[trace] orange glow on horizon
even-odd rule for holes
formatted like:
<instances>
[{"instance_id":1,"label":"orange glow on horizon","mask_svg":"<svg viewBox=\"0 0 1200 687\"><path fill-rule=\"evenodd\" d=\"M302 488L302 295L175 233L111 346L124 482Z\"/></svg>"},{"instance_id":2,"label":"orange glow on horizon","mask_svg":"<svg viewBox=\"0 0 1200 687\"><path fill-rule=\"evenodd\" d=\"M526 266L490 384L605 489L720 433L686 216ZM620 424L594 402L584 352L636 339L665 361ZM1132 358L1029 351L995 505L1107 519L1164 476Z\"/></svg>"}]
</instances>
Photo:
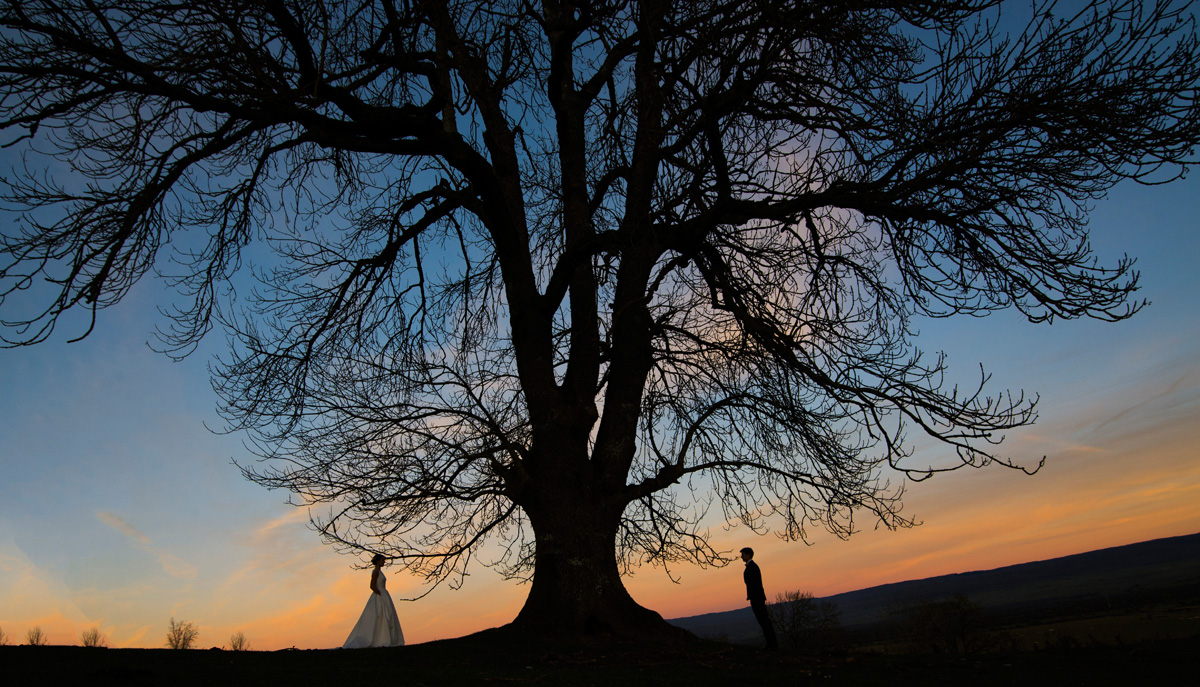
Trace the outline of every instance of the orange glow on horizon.
<instances>
[{"instance_id":1,"label":"orange glow on horizon","mask_svg":"<svg viewBox=\"0 0 1200 687\"><path fill-rule=\"evenodd\" d=\"M731 552L747 544L755 548L769 597L791 589L827 596L883 584L999 567L1153 539L1200 532L1200 465L1193 448L1200 443L1200 423L1177 423L1164 430L1160 421L1163 406L1148 403L1133 421L1134 431L1109 436L1110 422L1075 423L1077 434L1055 441L1025 436L1022 454L1053 454L1041 474L1032 477L998 468L950 473L910 487L905 512L925 521L920 527L896 532L866 529L845 541L814 531L808 546L755 535L740 527L713 531L714 546ZM112 647L163 647L168 617L195 622L200 631L197 647L226 646L232 633L243 631L254 649L333 648L341 645L367 599L369 571L350 568L351 560L322 545L307 527L305 511L297 509L248 529L228 547L250 553L218 579L205 579L197 562L170 555L118 515L106 512L100 519L122 535L133 555L140 555L180 592L171 594L133 581L122 589L71 588L55 570L39 567L8 539L0 538L0 571L10 593L0 600L0 624L10 644L24 643L25 631L37 624L53 644L78 644L81 632L98 626ZM414 603L401 600L425 591L420 580L388 567L388 582L409 644L465 635L511 622L521 608L529 588L504 580L487 569L475 569L460 592L444 586ZM625 581L633 599L669 619L746 607L739 560L724 568L671 567L681 584L674 584L660 568L644 567ZM160 601L163 607L150 616L123 611ZM1167 409L1178 414L1191 413L1191 406L1176 404Z\"/></svg>"}]
</instances>

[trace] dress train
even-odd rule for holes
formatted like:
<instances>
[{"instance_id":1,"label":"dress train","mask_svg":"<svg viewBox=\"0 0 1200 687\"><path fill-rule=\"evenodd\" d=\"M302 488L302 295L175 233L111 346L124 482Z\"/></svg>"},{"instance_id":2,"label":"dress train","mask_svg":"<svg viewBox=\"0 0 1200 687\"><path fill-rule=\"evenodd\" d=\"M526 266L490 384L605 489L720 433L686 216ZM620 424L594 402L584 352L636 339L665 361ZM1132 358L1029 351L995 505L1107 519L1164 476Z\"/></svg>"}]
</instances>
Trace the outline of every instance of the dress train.
<instances>
[{"instance_id":1,"label":"dress train","mask_svg":"<svg viewBox=\"0 0 1200 687\"><path fill-rule=\"evenodd\" d=\"M372 593L360 617L343 645L346 649L359 648L404 646L404 638L392 598L386 589L386 578L380 569L376 582L379 593Z\"/></svg>"}]
</instances>

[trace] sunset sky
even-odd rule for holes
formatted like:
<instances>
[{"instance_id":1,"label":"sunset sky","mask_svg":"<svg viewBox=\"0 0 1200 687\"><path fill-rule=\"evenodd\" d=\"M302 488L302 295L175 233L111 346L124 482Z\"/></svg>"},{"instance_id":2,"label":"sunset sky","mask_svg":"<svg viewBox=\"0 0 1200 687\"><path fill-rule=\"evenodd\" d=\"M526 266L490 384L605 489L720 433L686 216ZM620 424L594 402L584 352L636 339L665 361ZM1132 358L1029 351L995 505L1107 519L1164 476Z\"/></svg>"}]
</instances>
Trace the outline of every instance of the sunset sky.
<instances>
[{"instance_id":1,"label":"sunset sky","mask_svg":"<svg viewBox=\"0 0 1200 687\"><path fill-rule=\"evenodd\" d=\"M161 647L170 618L197 623L200 647L219 646L241 630L256 649L339 647L368 597L368 573L351 567L359 561L326 548L306 526L306 512L284 504L286 493L266 491L243 480L231 460L249 460L238 436L213 435L205 426L220 427L205 367L221 340L180 364L147 350L161 286L150 280L119 306L104 313L96 332L82 343L51 342L34 348L0 351L0 629L16 644L37 624L53 643L76 644L83 629L99 627L115 647ZM910 486L906 510L924 523L915 529L891 532L861 522L863 531L846 542L817 532L808 546L754 535L743 528L715 532L725 549L755 546L770 596L792 588L825 595L891 582L1042 559L1200 530L1200 232L1200 186L1195 179L1165 187L1121 186L1093 212L1092 233L1098 254L1112 258L1126 250L1138 258L1150 307L1132 320L1116 324L1077 321L1033 326L1006 312L988 319L926 323L918 340L925 350L946 350L953 368L967 380L983 363L994 376L994 387L1040 393L1040 422L1007 438L1004 451L1028 463L1048 455L1046 467L1035 477L999 468L952 473ZM459 591L442 588L418 601L397 603L409 643L456 636L505 623L519 610L527 590L480 566ZM635 599L670 618L743 607L740 564L718 569L678 568L676 585L658 568L643 568L627 581ZM421 593L419 581L393 571L388 585L396 599Z\"/></svg>"},{"instance_id":2,"label":"sunset sky","mask_svg":"<svg viewBox=\"0 0 1200 687\"><path fill-rule=\"evenodd\" d=\"M93 335L69 345L79 326L56 334L52 341L30 348L0 350L0 627L10 643L23 643L26 630L39 625L53 644L78 644L81 632L98 626L113 647L163 647L170 618L197 624L199 647L228 645L230 635L241 630L255 649L340 647L367 600L369 576L361 559L336 553L309 528L306 511L286 504L288 493L263 489L243 479L233 462L253 461L238 435L222 435L206 366L225 346L219 331L196 353L178 364L147 348L166 298L163 283L147 278L118 306L103 311ZM1107 265L1129 252L1138 262L1147 309L1125 322L1062 321L1049 325L1030 325L1015 314L923 322L917 344L927 352L946 351L955 380L976 381L981 363L992 376L992 393L1010 389L1040 396L1038 423L1010 434L999 451L1029 466L1045 455L1045 468L1033 476L999 467L958 471L908 485L904 512L923 523L912 529L888 532L865 518L848 541L814 531L807 546L735 527L713 529L714 540L727 552L753 545L769 597L793 589L825 596L886 583L991 568L1200 531L1200 174L1166 186L1119 185L1091 214L1092 246ZM444 585L418 601L400 601L424 593L421 581L388 568L388 584L409 644L453 637L508 623L520 609L528 589L478 565L458 591ZM626 582L635 600L671 619L747 606L740 561L724 568L672 567L677 585L660 568L642 567ZM949 450L918 442L916 454L935 461Z\"/></svg>"}]
</instances>

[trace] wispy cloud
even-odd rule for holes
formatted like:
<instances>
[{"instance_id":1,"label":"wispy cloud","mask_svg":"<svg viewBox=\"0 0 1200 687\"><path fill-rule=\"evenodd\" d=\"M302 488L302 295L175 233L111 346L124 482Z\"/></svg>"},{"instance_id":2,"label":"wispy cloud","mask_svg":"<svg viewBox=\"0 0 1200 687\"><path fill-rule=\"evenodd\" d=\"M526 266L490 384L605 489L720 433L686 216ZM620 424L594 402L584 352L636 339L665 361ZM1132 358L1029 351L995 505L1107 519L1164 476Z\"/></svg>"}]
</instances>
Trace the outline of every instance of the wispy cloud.
<instances>
[{"instance_id":1,"label":"wispy cloud","mask_svg":"<svg viewBox=\"0 0 1200 687\"><path fill-rule=\"evenodd\" d=\"M118 515L110 511L101 511L96 514L97 518L102 522L133 541L137 547L154 556L164 571L173 578L184 580L191 580L197 578L197 571L195 567L186 561L170 553L155 547L149 537Z\"/></svg>"},{"instance_id":2,"label":"wispy cloud","mask_svg":"<svg viewBox=\"0 0 1200 687\"><path fill-rule=\"evenodd\" d=\"M98 520L137 542L145 547L150 547L151 543L148 537L122 518L114 513L106 511L97 513Z\"/></svg>"},{"instance_id":3,"label":"wispy cloud","mask_svg":"<svg viewBox=\"0 0 1200 687\"><path fill-rule=\"evenodd\" d=\"M27 627L38 626L48 634L51 643L74 644L80 630L96 623L74 603L60 576L54 570L41 567L32 561L5 530L8 522L0 518L0 616L8 632L15 630L10 624Z\"/></svg>"}]
</instances>

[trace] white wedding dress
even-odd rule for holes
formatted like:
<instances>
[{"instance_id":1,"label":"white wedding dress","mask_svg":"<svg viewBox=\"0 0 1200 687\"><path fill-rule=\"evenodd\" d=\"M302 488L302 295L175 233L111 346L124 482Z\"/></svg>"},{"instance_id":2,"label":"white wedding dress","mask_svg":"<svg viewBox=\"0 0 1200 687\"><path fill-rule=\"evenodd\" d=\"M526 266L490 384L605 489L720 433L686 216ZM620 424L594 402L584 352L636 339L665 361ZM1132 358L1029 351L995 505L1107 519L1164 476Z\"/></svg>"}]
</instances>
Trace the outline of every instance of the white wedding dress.
<instances>
[{"instance_id":1,"label":"white wedding dress","mask_svg":"<svg viewBox=\"0 0 1200 687\"><path fill-rule=\"evenodd\" d=\"M372 593L360 617L343 645L347 649L359 648L404 646L403 634L393 602L386 588L386 578L380 569L376 583L379 593Z\"/></svg>"}]
</instances>

